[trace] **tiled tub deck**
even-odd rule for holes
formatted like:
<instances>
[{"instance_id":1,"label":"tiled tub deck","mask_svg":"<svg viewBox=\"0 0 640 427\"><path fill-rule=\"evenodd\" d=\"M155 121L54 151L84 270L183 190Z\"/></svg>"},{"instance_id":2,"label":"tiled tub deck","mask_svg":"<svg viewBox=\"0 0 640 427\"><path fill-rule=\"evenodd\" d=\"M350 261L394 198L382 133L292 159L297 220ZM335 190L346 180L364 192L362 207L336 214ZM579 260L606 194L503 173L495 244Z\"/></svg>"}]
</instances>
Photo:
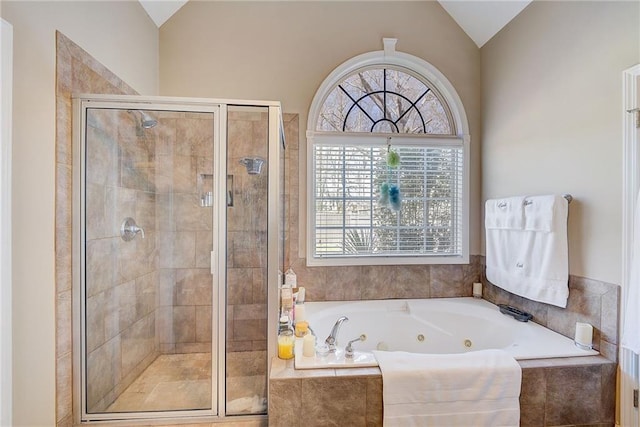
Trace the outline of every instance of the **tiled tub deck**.
<instances>
[{"instance_id":1,"label":"tiled tub deck","mask_svg":"<svg viewBox=\"0 0 640 427\"><path fill-rule=\"evenodd\" d=\"M306 427L323 426L382 426L383 411L382 394L382 378L379 368L321 369L309 370L294 370L293 361L284 361L274 357L270 374L269 389L269 426L288 427L302 425ZM527 360L519 361L522 368L522 389L520 397L522 427L557 426L613 426L615 413L616 363L601 356L589 356L572 358Z\"/></svg>"}]
</instances>

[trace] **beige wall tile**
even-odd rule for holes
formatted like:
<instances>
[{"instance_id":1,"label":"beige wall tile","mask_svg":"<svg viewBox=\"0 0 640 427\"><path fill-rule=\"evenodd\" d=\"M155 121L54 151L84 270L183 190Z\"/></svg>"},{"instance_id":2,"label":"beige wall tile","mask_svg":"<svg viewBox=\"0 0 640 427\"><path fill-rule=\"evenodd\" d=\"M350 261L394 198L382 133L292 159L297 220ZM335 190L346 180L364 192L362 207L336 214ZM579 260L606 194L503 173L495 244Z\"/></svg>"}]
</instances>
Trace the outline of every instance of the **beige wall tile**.
<instances>
[{"instance_id":1,"label":"beige wall tile","mask_svg":"<svg viewBox=\"0 0 640 427\"><path fill-rule=\"evenodd\" d=\"M86 287L87 296L92 296L115 285L116 281L115 275L117 271L114 255L113 241L110 239L98 239L86 242Z\"/></svg>"},{"instance_id":2,"label":"beige wall tile","mask_svg":"<svg viewBox=\"0 0 640 427\"><path fill-rule=\"evenodd\" d=\"M228 233L230 240L227 241L233 245L233 267L261 267L266 266L266 256L265 252L267 232L248 232Z\"/></svg>"},{"instance_id":3,"label":"beige wall tile","mask_svg":"<svg viewBox=\"0 0 640 427\"><path fill-rule=\"evenodd\" d=\"M142 360L155 352L155 316L151 314L142 318L136 322L129 328L122 332L121 337L122 367L122 375L126 375L137 367Z\"/></svg>"},{"instance_id":4,"label":"beige wall tile","mask_svg":"<svg viewBox=\"0 0 640 427\"><path fill-rule=\"evenodd\" d=\"M73 371L72 366L72 354L69 352L56 360L56 393L59 397L56 407L58 419L71 416L71 408L68 404L72 399L72 390L73 386L72 379L72 375Z\"/></svg>"},{"instance_id":5,"label":"beige wall tile","mask_svg":"<svg viewBox=\"0 0 640 427\"><path fill-rule=\"evenodd\" d=\"M195 342L195 306L173 306L173 326L175 342L178 343L190 343Z\"/></svg>"},{"instance_id":6,"label":"beige wall tile","mask_svg":"<svg viewBox=\"0 0 640 427\"><path fill-rule=\"evenodd\" d=\"M367 403L366 398L367 380L359 378L310 378L302 381L302 402L317 402L307 409L307 425L311 426L344 425L356 426L365 424Z\"/></svg>"},{"instance_id":7,"label":"beige wall tile","mask_svg":"<svg viewBox=\"0 0 640 427\"><path fill-rule=\"evenodd\" d=\"M211 252L213 249L213 236L212 231L208 230L206 231L196 231L195 266L197 268L205 268L210 269L211 265Z\"/></svg>"},{"instance_id":8,"label":"beige wall tile","mask_svg":"<svg viewBox=\"0 0 640 427\"><path fill-rule=\"evenodd\" d=\"M57 386L56 401L58 425L71 425L71 313L70 293L71 281L71 93L120 93L135 94L133 90L63 35L57 33L56 156L56 289L60 292L56 301L56 330ZM97 334L90 339L89 348L98 346L89 356L88 374L91 383L97 384L89 390L90 406L103 401L120 377L120 337L113 337L119 330L119 312L113 308L116 301L115 287L119 276L116 259L113 255L113 242L108 239L101 241L88 240L87 245L87 295L96 310L93 314L88 313L88 325L94 328ZM93 110L88 116L88 135L91 141L87 150L87 156L93 167L88 170L88 195L98 204L87 204L87 230L89 238L117 236L114 216L106 216L105 203L111 206L117 205L112 189L121 182L117 167L117 146L113 135L100 129L115 129L117 113ZM108 190L91 184L110 185ZM105 315L102 321L96 317L97 312ZM98 258L102 260L101 266L93 260ZM111 359L115 360L115 364L106 363Z\"/></svg>"},{"instance_id":9,"label":"beige wall tile","mask_svg":"<svg viewBox=\"0 0 640 427\"><path fill-rule=\"evenodd\" d=\"M197 353L204 353L211 352L212 347L211 342L178 342L175 346L175 352L180 354Z\"/></svg>"},{"instance_id":10,"label":"beige wall tile","mask_svg":"<svg viewBox=\"0 0 640 427\"><path fill-rule=\"evenodd\" d=\"M233 323L234 332L233 333L233 337L235 341L234 345L240 345L238 341L245 341L243 348L247 350L253 350L253 341L266 339L267 335L267 325L266 318L258 319L246 319L240 320L236 318ZM264 316L264 313L259 314Z\"/></svg>"},{"instance_id":11,"label":"beige wall tile","mask_svg":"<svg viewBox=\"0 0 640 427\"><path fill-rule=\"evenodd\" d=\"M268 291L267 274L266 267L261 268L257 268L251 269L252 275L252 302L258 304L266 304L267 302Z\"/></svg>"},{"instance_id":12,"label":"beige wall tile","mask_svg":"<svg viewBox=\"0 0 640 427\"><path fill-rule=\"evenodd\" d=\"M383 423L383 385L381 376L376 378L367 378L366 395L366 424L368 427L377 426L381 426Z\"/></svg>"},{"instance_id":13,"label":"beige wall tile","mask_svg":"<svg viewBox=\"0 0 640 427\"><path fill-rule=\"evenodd\" d=\"M577 424L588 424L595 420L600 420L601 402L601 366L555 369L547 374L547 390L546 413L545 421L547 425L555 426ZM585 392L585 387L588 383L589 392Z\"/></svg>"},{"instance_id":14,"label":"beige wall tile","mask_svg":"<svg viewBox=\"0 0 640 427\"><path fill-rule=\"evenodd\" d=\"M172 189L174 193L191 193L195 192L197 181L197 159L191 156L177 155L177 154L172 157L173 166L171 179Z\"/></svg>"},{"instance_id":15,"label":"beige wall tile","mask_svg":"<svg viewBox=\"0 0 640 427\"><path fill-rule=\"evenodd\" d=\"M116 337L95 350L89 353L87 359L87 405L88 409L94 408L110 390L111 391L121 376L120 360L121 350L119 337Z\"/></svg>"},{"instance_id":16,"label":"beige wall tile","mask_svg":"<svg viewBox=\"0 0 640 427\"><path fill-rule=\"evenodd\" d=\"M71 353L72 349L72 305L71 290L66 290L57 293L56 304L56 354L60 357Z\"/></svg>"},{"instance_id":17,"label":"beige wall tile","mask_svg":"<svg viewBox=\"0 0 640 427\"><path fill-rule=\"evenodd\" d=\"M72 286L72 273L71 269L72 247L71 229L63 226L64 227L56 227L55 259L56 277L56 290L59 292L71 290Z\"/></svg>"},{"instance_id":18,"label":"beige wall tile","mask_svg":"<svg viewBox=\"0 0 640 427\"><path fill-rule=\"evenodd\" d=\"M200 194L188 194L174 193L173 198L173 209L176 226L176 231L187 231L212 230L212 207L202 207L200 204Z\"/></svg>"},{"instance_id":19,"label":"beige wall tile","mask_svg":"<svg viewBox=\"0 0 640 427\"><path fill-rule=\"evenodd\" d=\"M175 269L159 269L159 306L173 306L176 302L176 273Z\"/></svg>"},{"instance_id":20,"label":"beige wall tile","mask_svg":"<svg viewBox=\"0 0 640 427\"><path fill-rule=\"evenodd\" d=\"M196 322L196 342L203 343L212 343L212 309L211 305L204 305L202 306L196 306L195 310Z\"/></svg>"},{"instance_id":21,"label":"beige wall tile","mask_svg":"<svg viewBox=\"0 0 640 427\"><path fill-rule=\"evenodd\" d=\"M176 301L178 306L201 305L211 305L212 297L212 276L209 270L205 269L178 269L176 272Z\"/></svg>"},{"instance_id":22,"label":"beige wall tile","mask_svg":"<svg viewBox=\"0 0 640 427\"><path fill-rule=\"evenodd\" d=\"M227 303L231 305L248 304L253 303L253 271L257 269L243 268L227 268Z\"/></svg>"},{"instance_id":23,"label":"beige wall tile","mask_svg":"<svg viewBox=\"0 0 640 427\"><path fill-rule=\"evenodd\" d=\"M193 268L195 265L195 246L196 236L195 232L164 232L159 234L159 259L161 268Z\"/></svg>"},{"instance_id":24,"label":"beige wall tile","mask_svg":"<svg viewBox=\"0 0 640 427\"><path fill-rule=\"evenodd\" d=\"M117 303L119 326L119 331L122 331L130 327L138 319L136 307L136 285L135 280L130 280L132 281L122 283L115 288L115 296Z\"/></svg>"},{"instance_id":25,"label":"beige wall tile","mask_svg":"<svg viewBox=\"0 0 640 427\"><path fill-rule=\"evenodd\" d=\"M448 297L471 296L472 292L472 286L466 287L463 281L463 270L461 265L432 265L430 270L431 278L431 297Z\"/></svg>"},{"instance_id":26,"label":"beige wall tile","mask_svg":"<svg viewBox=\"0 0 640 427\"><path fill-rule=\"evenodd\" d=\"M297 425L300 421L300 408L306 408L314 405L305 405L304 402L312 402L303 398L302 393L302 380L282 380L280 381L271 381L269 386L270 390L269 399L269 425L276 427L287 427ZM307 420L310 420L310 414L305 410L305 425Z\"/></svg>"},{"instance_id":27,"label":"beige wall tile","mask_svg":"<svg viewBox=\"0 0 640 427\"><path fill-rule=\"evenodd\" d=\"M175 344L174 325L173 314L174 310L173 306L161 306L156 311L156 331L160 344L160 352L164 353L168 351L162 350L170 346L175 350Z\"/></svg>"}]
</instances>

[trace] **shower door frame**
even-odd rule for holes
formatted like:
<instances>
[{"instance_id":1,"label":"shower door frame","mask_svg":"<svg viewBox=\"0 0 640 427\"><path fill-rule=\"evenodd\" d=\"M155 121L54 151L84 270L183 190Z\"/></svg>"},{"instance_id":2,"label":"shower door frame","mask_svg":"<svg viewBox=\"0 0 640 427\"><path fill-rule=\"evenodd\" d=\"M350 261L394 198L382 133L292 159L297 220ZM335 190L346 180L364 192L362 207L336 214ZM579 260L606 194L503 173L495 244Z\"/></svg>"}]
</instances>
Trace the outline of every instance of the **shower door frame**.
<instances>
[{"instance_id":1,"label":"shower door frame","mask_svg":"<svg viewBox=\"0 0 640 427\"><path fill-rule=\"evenodd\" d=\"M267 382L275 347L277 304L277 293L279 278L278 253L283 249L279 240L280 231L280 187L279 183L280 157L280 144L284 150L284 136L281 105L276 101L235 100L202 98L156 97L121 95L79 94L72 97L73 111L72 227L72 284L73 390L73 419L76 424L91 422L107 422L111 425L130 425L131 421L165 421L190 419L199 422L219 421L226 418L226 326L227 322L226 287L227 259L226 236L227 208L226 198L227 172L227 114L229 106L268 107L268 162L267 285ZM82 338L86 330L85 287L85 189L86 115L89 108L100 108L121 110L176 111L200 113L212 113L214 129L213 171L214 175L212 221L213 246L211 254L212 294L212 307L217 310L217 316L212 315L212 343L211 408L190 410L88 413L86 406L86 340ZM264 415L248 415L231 415L235 420L263 419Z\"/></svg>"}]
</instances>

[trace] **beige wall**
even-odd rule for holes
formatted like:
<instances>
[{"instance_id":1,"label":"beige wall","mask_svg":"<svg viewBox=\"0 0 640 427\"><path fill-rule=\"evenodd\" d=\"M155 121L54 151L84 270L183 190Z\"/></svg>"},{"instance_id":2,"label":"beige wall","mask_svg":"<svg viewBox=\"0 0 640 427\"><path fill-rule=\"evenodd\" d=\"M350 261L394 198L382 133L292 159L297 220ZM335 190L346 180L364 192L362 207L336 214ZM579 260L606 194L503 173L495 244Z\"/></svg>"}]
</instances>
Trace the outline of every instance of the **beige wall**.
<instances>
[{"instance_id":1,"label":"beige wall","mask_svg":"<svg viewBox=\"0 0 640 427\"><path fill-rule=\"evenodd\" d=\"M397 50L417 56L433 64L449 79L462 99L470 124L472 140L471 203L471 254L480 252L479 220L480 192L480 93L479 50L437 2L189 2L160 29L160 91L162 95L254 99L270 99L282 101L284 112L300 114L300 142L304 141L308 110L317 88L331 71L341 63L361 53L382 50L382 37L398 37ZM300 198L304 201L305 175L301 170ZM305 151L302 143L300 157L304 159Z\"/></svg>"},{"instance_id":2,"label":"beige wall","mask_svg":"<svg viewBox=\"0 0 640 427\"><path fill-rule=\"evenodd\" d=\"M535 1L481 49L483 105L482 199L518 194L571 193L574 197L569 214L570 274L619 284L621 275L622 108L621 71L640 61L640 4L636 2L553 2Z\"/></svg>"},{"instance_id":3,"label":"beige wall","mask_svg":"<svg viewBox=\"0 0 640 427\"><path fill-rule=\"evenodd\" d=\"M14 426L49 426L55 423L54 236L55 122L55 29L61 31L77 42L139 91L146 94L156 94L158 86L158 31L137 2L24 2L2 1L1 17L14 26L13 159L13 407Z\"/></svg>"}]
</instances>

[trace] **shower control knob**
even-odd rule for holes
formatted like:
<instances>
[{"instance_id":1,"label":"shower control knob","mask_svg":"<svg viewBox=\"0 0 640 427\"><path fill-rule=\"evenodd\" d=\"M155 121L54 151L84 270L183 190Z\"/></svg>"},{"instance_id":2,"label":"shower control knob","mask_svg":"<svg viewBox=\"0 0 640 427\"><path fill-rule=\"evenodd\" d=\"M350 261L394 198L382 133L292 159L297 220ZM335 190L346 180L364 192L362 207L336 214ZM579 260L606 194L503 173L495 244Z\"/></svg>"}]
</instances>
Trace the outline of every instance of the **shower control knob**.
<instances>
[{"instance_id":1,"label":"shower control knob","mask_svg":"<svg viewBox=\"0 0 640 427\"><path fill-rule=\"evenodd\" d=\"M138 226L133 218L127 217L123 222L120 230L121 238L125 241L130 241L134 239L139 232L144 240L145 235L144 230Z\"/></svg>"}]
</instances>

